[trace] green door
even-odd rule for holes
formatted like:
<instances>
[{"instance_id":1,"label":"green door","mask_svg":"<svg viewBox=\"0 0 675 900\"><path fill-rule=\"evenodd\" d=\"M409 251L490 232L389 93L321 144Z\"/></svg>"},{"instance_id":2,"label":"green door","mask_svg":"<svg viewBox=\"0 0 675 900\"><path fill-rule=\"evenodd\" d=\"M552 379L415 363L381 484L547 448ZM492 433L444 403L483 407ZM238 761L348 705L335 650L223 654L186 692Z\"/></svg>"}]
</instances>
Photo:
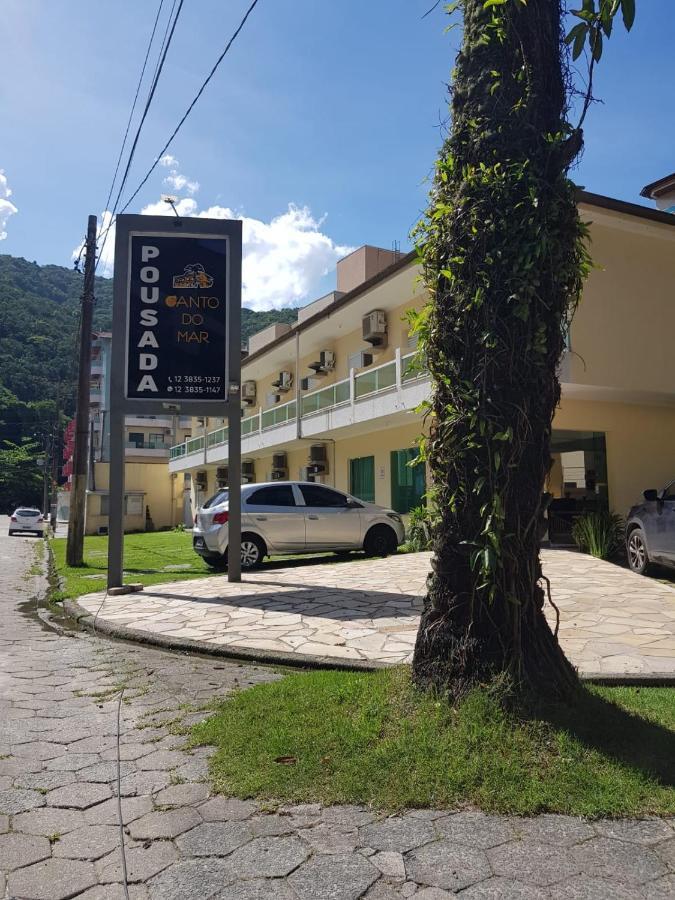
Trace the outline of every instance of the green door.
<instances>
[{"instance_id":1,"label":"green door","mask_svg":"<svg viewBox=\"0 0 675 900\"><path fill-rule=\"evenodd\" d=\"M418 457L418 451L413 448L391 451L390 463L391 467L391 488L392 508L399 513L408 513L412 509L422 504L426 489L425 468L424 464L410 465L410 463Z\"/></svg>"},{"instance_id":2,"label":"green door","mask_svg":"<svg viewBox=\"0 0 675 900\"><path fill-rule=\"evenodd\" d=\"M350 460L350 493L354 496L367 502L375 502L375 481L374 460L374 456L369 456Z\"/></svg>"}]
</instances>

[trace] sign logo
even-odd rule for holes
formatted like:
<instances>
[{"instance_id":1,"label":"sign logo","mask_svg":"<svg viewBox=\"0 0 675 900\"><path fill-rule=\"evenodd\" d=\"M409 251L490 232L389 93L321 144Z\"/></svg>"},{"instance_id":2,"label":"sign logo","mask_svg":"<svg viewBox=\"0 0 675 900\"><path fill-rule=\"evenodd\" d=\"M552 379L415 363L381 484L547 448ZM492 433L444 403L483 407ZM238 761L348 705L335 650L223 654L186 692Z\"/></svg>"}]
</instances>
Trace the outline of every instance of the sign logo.
<instances>
[{"instance_id":1,"label":"sign logo","mask_svg":"<svg viewBox=\"0 0 675 900\"><path fill-rule=\"evenodd\" d=\"M193 263L185 266L182 275L173 275L173 289L198 289L211 288L215 279L206 273L204 266L200 263Z\"/></svg>"}]
</instances>

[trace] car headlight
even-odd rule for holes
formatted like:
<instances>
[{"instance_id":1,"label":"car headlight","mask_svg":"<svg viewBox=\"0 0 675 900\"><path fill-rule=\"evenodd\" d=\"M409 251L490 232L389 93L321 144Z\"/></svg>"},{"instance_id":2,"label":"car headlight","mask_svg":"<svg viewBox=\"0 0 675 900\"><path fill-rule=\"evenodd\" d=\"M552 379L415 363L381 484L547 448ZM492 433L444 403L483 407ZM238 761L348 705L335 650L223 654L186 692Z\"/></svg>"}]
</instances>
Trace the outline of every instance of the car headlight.
<instances>
[{"instance_id":1,"label":"car headlight","mask_svg":"<svg viewBox=\"0 0 675 900\"><path fill-rule=\"evenodd\" d=\"M402 520L400 516L397 514L393 512L389 512L385 515L391 519L399 523L400 524L402 524Z\"/></svg>"}]
</instances>

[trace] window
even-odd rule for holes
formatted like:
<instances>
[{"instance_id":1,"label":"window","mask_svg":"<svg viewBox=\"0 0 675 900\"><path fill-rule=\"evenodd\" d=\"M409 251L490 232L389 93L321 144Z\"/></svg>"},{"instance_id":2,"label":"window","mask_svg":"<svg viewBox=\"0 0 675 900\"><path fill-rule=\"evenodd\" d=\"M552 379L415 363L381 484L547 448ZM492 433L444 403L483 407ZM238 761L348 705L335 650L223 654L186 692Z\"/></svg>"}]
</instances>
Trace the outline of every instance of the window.
<instances>
[{"instance_id":1,"label":"window","mask_svg":"<svg viewBox=\"0 0 675 900\"><path fill-rule=\"evenodd\" d=\"M100 496L100 516L109 516L109 494L105 494Z\"/></svg>"},{"instance_id":2,"label":"window","mask_svg":"<svg viewBox=\"0 0 675 900\"><path fill-rule=\"evenodd\" d=\"M316 507L338 507L343 508L349 505L347 499L344 495L320 485L308 485L304 484L300 486L300 490L307 506Z\"/></svg>"},{"instance_id":3,"label":"window","mask_svg":"<svg viewBox=\"0 0 675 900\"><path fill-rule=\"evenodd\" d=\"M144 438L144 433L134 433L130 432L128 439L129 443L134 445L139 448L143 448Z\"/></svg>"},{"instance_id":4,"label":"window","mask_svg":"<svg viewBox=\"0 0 675 900\"><path fill-rule=\"evenodd\" d=\"M149 441L151 446L159 447L163 446L164 442L164 433L149 433Z\"/></svg>"},{"instance_id":5,"label":"window","mask_svg":"<svg viewBox=\"0 0 675 900\"><path fill-rule=\"evenodd\" d=\"M367 502L375 502L375 480L374 457L369 456L361 458L351 459L349 463L350 481L350 493L356 497Z\"/></svg>"},{"instance_id":6,"label":"window","mask_svg":"<svg viewBox=\"0 0 675 900\"><path fill-rule=\"evenodd\" d=\"M125 514L131 516L139 516L143 514L143 495L132 495L125 495Z\"/></svg>"},{"instance_id":7,"label":"window","mask_svg":"<svg viewBox=\"0 0 675 900\"><path fill-rule=\"evenodd\" d=\"M219 505L223 503L228 502L229 496L229 490L223 490L218 492L210 498L204 503L203 508L207 508ZM185 483L189 485L189 481Z\"/></svg>"},{"instance_id":8,"label":"window","mask_svg":"<svg viewBox=\"0 0 675 900\"><path fill-rule=\"evenodd\" d=\"M278 485L262 488L253 492L246 500L247 505L260 506L283 506L287 507L296 505L292 487L288 485Z\"/></svg>"},{"instance_id":9,"label":"window","mask_svg":"<svg viewBox=\"0 0 675 900\"><path fill-rule=\"evenodd\" d=\"M399 513L408 513L412 509L422 504L426 488L425 468L423 464L411 465L409 464L418 458L418 451L412 448L391 452L390 460L391 468L391 486L392 508Z\"/></svg>"}]
</instances>

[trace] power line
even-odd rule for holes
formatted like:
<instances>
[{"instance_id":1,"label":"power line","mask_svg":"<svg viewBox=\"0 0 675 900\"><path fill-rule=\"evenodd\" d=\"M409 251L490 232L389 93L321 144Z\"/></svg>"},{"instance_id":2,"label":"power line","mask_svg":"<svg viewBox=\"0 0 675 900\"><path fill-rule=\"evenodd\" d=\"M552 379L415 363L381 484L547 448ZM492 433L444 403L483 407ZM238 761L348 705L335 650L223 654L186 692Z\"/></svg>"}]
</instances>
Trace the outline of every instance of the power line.
<instances>
[{"instance_id":1,"label":"power line","mask_svg":"<svg viewBox=\"0 0 675 900\"><path fill-rule=\"evenodd\" d=\"M177 24L183 5L185 0L179 0L178 6L152 82L150 90L131 148L123 176L119 186L111 215L111 220L103 236L103 240L96 263L96 267L100 262L122 193L126 183L144 123L150 108L155 92Z\"/></svg>"},{"instance_id":2,"label":"power line","mask_svg":"<svg viewBox=\"0 0 675 900\"><path fill-rule=\"evenodd\" d=\"M159 61L160 60L166 44L168 34L176 5L177 0L173 0L172 6L168 18L159 52L153 75L153 82L158 73Z\"/></svg>"},{"instance_id":3,"label":"power line","mask_svg":"<svg viewBox=\"0 0 675 900\"><path fill-rule=\"evenodd\" d=\"M259 0L253 0L237 28L201 86L198 92L166 143L161 150L150 168L134 192L129 198L120 213L125 211L141 190L178 133L218 68L220 64L229 51Z\"/></svg>"},{"instance_id":4,"label":"power line","mask_svg":"<svg viewBox=\"0 0 675 900\"><path fill-rule=\"evenodd\" d=\"M111 199L130 129L131 124L140 92L157 27L163 6L165 0L160 0L146 52L127 124L108 195L103 209L107 210Z\"/></svg>"}]
</instances>

